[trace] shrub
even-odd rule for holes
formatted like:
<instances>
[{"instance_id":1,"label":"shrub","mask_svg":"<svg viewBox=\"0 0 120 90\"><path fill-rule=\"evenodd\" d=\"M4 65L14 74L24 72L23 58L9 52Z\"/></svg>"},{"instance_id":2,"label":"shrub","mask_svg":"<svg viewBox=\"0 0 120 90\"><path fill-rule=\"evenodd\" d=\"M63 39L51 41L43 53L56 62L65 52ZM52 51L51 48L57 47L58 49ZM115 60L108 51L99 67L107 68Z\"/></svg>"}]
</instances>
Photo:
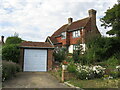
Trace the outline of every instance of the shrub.
<instances>
[{"instance_id":1,"label":"shrub","mask_svg":"<svg viewBox=\"0 0 120 90\"><path fill-rule=\"evenodd\" d=\"M103 76L105 72L104 70L106 69L100 66L89 66L81 65L77 65L77 78L84 80L82 79L88 79L99 78L103 77Z\"/></svg>"},{"instance_id":2,"label":"shrub","mask_svg":"<svg viewBox=\"0 0 120 90\"><path fill-rule=\"evenodd\" d=\"M9 44L11 45L7 45L3 46L2 51L2 59L5 60L12 61L16 63L18 63L18 61L20 54L20 50L18 48L19 45L15 44Z\"/></svg>"},{"instance_id":3,"label":"shrub","mask_svg":"<svg viewBox=\"0 0 120 90\"><path fill-rule=\"evenodd\" d=\"M108 64L106 65L110 68L115 68L119 63L118 64L119 60L118 59L113 56L114 57L109 58L106 63Z\"/></svg>"},{"instance_id":4,"label":"shrub","mask_svg":"<svg viewBox=\"0 0 120 90\"><path fill-rule=\"evenodd\" d=\"M114 77L112 78L117 78L119 74L119 72L117 71L111 71L110 74L110 76Z\"/></svg>"},{"instance_id":5,"label":"shrub","mask_svg":"<svg viewBox=\"0 0 120 90\"><path fill-rule=\"evenodd\" d=\"M73 58L74 62L80 62L80 54L78 53L81 53L77 50L73 52Z\"/></svg>"},{"instance_id":6,"label":"shrub","mask_svg":"<svg viewBox=\"0 0 120 90\"><path fill-rule=\"evenodd\" d=\"M68 69L68 72L72 73L76 73L76 70L77 68L74 63L70 63L68 66L67 71Z\"/></svg>"},{"instance_id":7,"label":"shrub","mask_svg":"<svg viewBox=\"0 0 120 90\"><path fill-rule=\"evenodd\" d=\"M2 64L2 81L3 81L12 77L13 75L14 77L16 73L19 72L20 72L20 66L15 63L14 63L10 61L9 62L7 61L3 61Z\"/></svg>"},{"instance_id":8,"label":"shrub","mask_svg":"<svg viewBox=\"0 0 120 90\"><path fill-rule=\"evenodd\" d=\"M61 61L65 60L67 54L66 49L67 48L56 48L53 54L55 61L63 62Z\"/></svg>"}]
</instances>

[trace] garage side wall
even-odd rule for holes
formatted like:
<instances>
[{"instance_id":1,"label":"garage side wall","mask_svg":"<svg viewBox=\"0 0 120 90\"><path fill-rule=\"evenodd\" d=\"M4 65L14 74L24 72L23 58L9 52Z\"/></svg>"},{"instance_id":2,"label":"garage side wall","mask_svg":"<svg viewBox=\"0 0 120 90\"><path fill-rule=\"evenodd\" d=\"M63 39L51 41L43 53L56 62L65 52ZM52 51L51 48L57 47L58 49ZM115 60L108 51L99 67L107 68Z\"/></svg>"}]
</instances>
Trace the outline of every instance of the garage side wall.
<instances>
[{"instance_id":1,"label":"garage side wall","mask_svg":"<svg viewBox=\"0 0 120 90\"><path fill-rule=\"evenodd\" d=\"M48 71L52 70L53 62L54 58L53 57L53 50L52 49L48 49Z\"/></svg>"},{"instance_id":2,"label":"garage side wall","mask_svg":"<svg viewBox=\"0 0 120 90\"><path fill-rule=\"evenodd\" d=\"M24 49L22 47L20 50L20 54L19 63L22 70L23 70L23 64L24 60L23 62L24 58Z\"/></svg>"}]
</instances>

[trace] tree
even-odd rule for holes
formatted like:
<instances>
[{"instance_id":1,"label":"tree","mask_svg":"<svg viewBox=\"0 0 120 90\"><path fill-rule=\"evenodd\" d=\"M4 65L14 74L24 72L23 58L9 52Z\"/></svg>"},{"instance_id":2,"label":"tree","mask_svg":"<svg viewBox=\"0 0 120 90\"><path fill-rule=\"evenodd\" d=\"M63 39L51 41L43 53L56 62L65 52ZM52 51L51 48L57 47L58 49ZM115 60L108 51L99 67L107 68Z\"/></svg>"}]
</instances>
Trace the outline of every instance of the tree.
<instances>
[{"instance_id":1,"label":"tree","mask_svg":"<svg viewBox=\"0 0 120 90\"><path fill-rule=\"evenodd\" d=\"M17 44L9 44L11 45L7 45L3 46L2 51L2 58L3 60L12 61L18 63L19 56L20 54L20 50L18 48L19 45Z\"/></svg>"},{"instance_id":2,"label":"tree","mask_svg":"<svg viewBox=\"0 0 120 90\"><path fill-rule=\"evenodd\" d=\"M19 47L19 45L22 41L22 39L17 36L11 36L13 37L9 37L6 39L6 43L3 45L2 50L2 59L5 60L12 61L18 63L19 55L20 55L20 51L18 47Z\"/></svg>"},{"instance_id":3,"label":"tree","mask_svg":"<svg viewBox=\"0 0 120 90\"><path fill-rule=\"evenodd\" d=\"M11 36L13 37L8 37L6 40L5 44L18 44L22 42L22 39L17 36Z\"/></svg>"},{"instance_id":4,"label":"tree","mask_svg":"<svg viewBox=\"0 0 120 90\"><path fill-rule=\"evenodd\" d=\"M103 23L100 25L106 27L104 28L111 27L113 28L111 30L106 33L110 35L115 35L116 34L119 38L120 36L120 2L119 4L120 1L118 1L118 4L116 4L110 9L109 9L105 12L105 16L99 20Z\"/></svg>"}]
</instances>

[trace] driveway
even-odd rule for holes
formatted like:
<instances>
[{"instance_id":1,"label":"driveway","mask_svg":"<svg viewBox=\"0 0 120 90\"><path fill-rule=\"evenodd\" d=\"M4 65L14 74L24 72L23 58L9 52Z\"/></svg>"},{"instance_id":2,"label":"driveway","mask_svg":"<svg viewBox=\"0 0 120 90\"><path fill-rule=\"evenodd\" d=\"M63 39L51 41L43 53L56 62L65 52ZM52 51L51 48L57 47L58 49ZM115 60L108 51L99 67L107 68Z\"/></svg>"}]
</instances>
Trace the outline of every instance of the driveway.
<instances>
[{"instance_id":1,"label":"driveway","mask_svg":"<svg viewBox=\"0 0 120 90\"><path fill-rule=\"evenodd\" d=\"M3 84L3 88L70 88L63 83L60 83L56 78L47 72L21 72L17 74L16 77L15 77L10 80L5 81Z\"/></svg>"}]
</instances>

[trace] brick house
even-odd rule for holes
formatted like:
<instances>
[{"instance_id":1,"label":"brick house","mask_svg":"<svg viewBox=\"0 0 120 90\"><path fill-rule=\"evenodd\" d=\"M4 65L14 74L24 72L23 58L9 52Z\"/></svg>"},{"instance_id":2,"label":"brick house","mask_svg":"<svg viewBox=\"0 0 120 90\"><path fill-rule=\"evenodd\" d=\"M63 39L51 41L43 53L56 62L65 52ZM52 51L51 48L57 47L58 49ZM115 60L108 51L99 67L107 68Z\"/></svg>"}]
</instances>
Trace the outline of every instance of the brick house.
<instances>
[{"instance_id":1,"label":"brick house","mask_svg":"<svg viewBox=\"0 0 120 90\"><path fill-rule=\"evenodd\" d=\"M52 36L48 36L46 40L46 42L49 42L50 44L55 46L56 47L65 47L67 48L69 53L73 53L73 50L76 50L78 46L77 45L78 41L79 41L81 46L83 47L83 51L85 51L85 47L86 47L85 45L87 41L89 38L97 35L101 35L96 25L96 10L92 9L90 9L89 11L88 9L89 16L80 20L73 22L73 19L72 18L68 18L68 24L66 24L61 27L56 31L54 32Z\"/></svg>"}]
</instances>

